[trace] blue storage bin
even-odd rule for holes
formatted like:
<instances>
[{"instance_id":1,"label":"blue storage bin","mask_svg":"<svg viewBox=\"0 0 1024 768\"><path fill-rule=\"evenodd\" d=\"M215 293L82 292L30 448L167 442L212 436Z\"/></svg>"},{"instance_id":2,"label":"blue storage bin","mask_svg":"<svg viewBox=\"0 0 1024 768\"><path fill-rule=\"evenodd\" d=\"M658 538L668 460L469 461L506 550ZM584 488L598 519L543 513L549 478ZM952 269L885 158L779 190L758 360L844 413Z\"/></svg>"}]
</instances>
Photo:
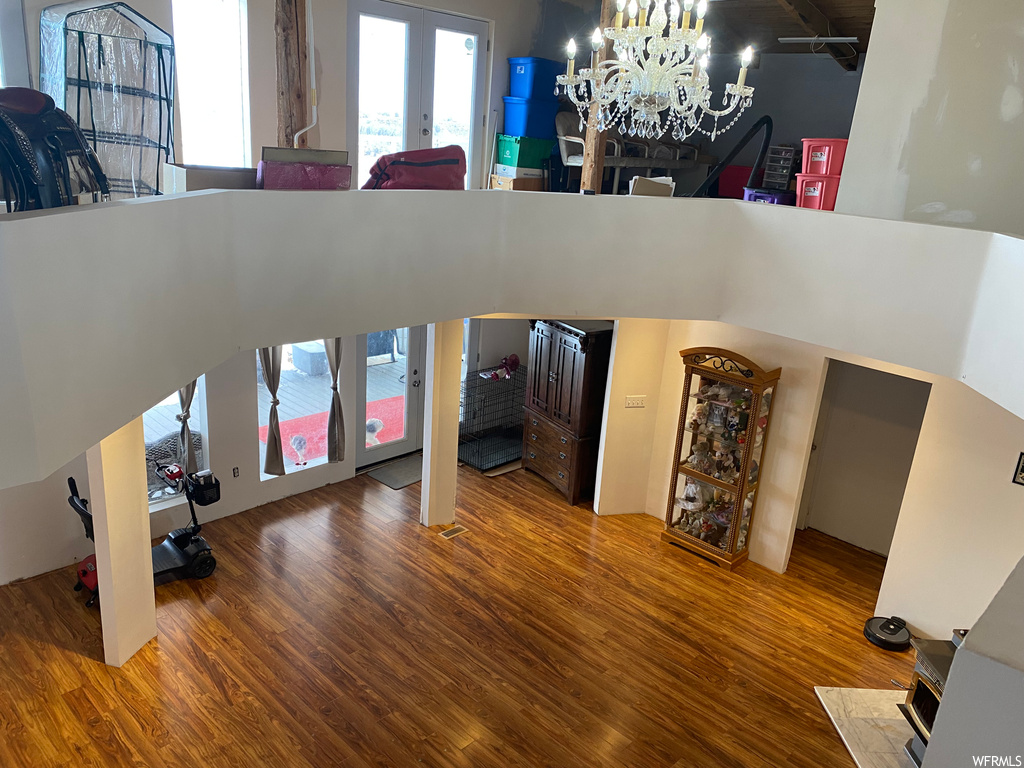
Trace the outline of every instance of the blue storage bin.
<instances>
[{"instance_id":1,"label":"blue storage bin","mask_svg":"<svg viewBox=\"0 0 1024 768\"><path fill-rule=\"evenodd\" d=\"M558 100L555 94L556 78L558 74L565 74L566 63L535 57L516 57L508 59L510 70L510 96L514 98L553 101Z\"/></svg>"},{"instance_id":2,"label":"blue storage bin","mask_svg":"<svg viewBox=\"0 0 1024 768\"><path fill-rule=\"evenodd\" d=\"M504 97L505 109L505 116L504 133L508 135L529 137L543 139L552 139L556 138L555 117L560 104L556 101L533 100L511 97Z\"/></svg>"}]
</instances>

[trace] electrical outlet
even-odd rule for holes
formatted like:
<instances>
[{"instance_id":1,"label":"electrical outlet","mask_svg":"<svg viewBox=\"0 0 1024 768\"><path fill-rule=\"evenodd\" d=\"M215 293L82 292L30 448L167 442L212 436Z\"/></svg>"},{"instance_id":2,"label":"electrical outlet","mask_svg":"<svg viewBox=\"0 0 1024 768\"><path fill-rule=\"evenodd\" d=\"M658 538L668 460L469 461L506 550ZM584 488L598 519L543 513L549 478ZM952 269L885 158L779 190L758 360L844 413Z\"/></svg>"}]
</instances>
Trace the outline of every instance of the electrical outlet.
<instances>
[{"instance_id":1,"label":"electrical outlet","mask_svg":"<svg viewBox=\"0 0 1024 768\"><path fill-rule=\"evenodd\" d=\"M634 395L632 396L626 396L626 408L646 408L646 395Z\"/></svg>"},{"instance_id":2,"label":"electrical outlet","mask_svg":"<svg viewBox=\"0 0 1024 768\"><path fill-rule=\"evenodd\" d=\"M238 478L239 476L239 469L240 468L236 467L232 470L233 477Z\"/></svg>"}]
</instances>

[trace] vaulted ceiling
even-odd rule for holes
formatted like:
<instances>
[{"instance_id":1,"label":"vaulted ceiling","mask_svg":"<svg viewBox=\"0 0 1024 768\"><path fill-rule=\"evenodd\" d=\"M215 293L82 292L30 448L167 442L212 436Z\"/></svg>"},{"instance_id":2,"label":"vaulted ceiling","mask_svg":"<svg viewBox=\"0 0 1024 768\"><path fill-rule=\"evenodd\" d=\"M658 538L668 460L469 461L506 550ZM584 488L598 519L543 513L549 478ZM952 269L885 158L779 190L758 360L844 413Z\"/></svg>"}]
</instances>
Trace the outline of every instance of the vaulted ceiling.
<instances>
[{"instance_id":1,"label":"vaulted ceiling","mask_svg":"<svg viewBox=\"0 0 1024 768\"><path fill-rule=\"evenodd\" d=\"M866 51L874 15L874 0L714 0L710 5L706 22L714 37L714 49L719 52L739 50L749 44L761 53L805 53L813 51L833 56L839 64L848 69L855 69L860 55ZM817 36L856 36L859 42L852 44L779 44L778 37L812 37Z\"/></svg>"}]
</instances>

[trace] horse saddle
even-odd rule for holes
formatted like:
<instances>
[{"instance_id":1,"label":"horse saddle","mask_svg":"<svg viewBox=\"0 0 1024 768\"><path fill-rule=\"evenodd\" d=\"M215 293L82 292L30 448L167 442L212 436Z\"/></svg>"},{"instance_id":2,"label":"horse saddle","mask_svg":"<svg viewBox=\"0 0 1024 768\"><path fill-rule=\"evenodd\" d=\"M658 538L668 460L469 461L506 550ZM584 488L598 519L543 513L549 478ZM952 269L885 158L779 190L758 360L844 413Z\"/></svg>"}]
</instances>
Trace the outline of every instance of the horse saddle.
<instances>
[{"instance_id":1,"label":"horse saddle","mask_svg":"<svg viewBox=\"0 0 1024 768\"><path fill-rule=\"evenodd\" d=\"M41 92L25 88L12 87L0 89L0 174L8 212L57 207L75 204L79 194L89 192L109 196L108 183L96 157L79 127L69 115L57 107L51 97Z\"/></svg>"}]
</instances>

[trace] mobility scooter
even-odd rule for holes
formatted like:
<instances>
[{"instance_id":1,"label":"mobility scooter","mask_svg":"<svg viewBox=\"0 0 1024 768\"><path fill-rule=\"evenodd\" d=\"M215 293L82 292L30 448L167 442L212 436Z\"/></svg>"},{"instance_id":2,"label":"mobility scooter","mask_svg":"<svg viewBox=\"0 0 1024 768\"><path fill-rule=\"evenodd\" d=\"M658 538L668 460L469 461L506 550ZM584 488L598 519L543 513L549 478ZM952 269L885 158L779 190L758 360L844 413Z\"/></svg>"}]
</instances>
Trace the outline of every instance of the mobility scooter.
<instances>
[{"instance_id":1,"label":"mobility scooter","mask_svg":"<svg viewBox=\"0 0 1024 768\"><path fill-rule=\"evenodd\" d=\"M206 506L217 502L220 497L220 483L209 469L187 475L178 464L158 465L157 472L170 487L183 491L190 508L191 520L188 526L171 531L161 543L152 548L152 555L154 578L161 582L161 577L170 575L174 578L206 578L214 572L217 565L210 546L200 534L202 527L196 518L195 505ZM91 594L86 606L93 606L98 596L95 555L90 555L79 564L76 592L86 588ZM68 477L70 494L68 502L81 519L87 539L94 540L93 516L88 507L88 502L80 497L74 478Z\"/></svg>"}]
</instances>

